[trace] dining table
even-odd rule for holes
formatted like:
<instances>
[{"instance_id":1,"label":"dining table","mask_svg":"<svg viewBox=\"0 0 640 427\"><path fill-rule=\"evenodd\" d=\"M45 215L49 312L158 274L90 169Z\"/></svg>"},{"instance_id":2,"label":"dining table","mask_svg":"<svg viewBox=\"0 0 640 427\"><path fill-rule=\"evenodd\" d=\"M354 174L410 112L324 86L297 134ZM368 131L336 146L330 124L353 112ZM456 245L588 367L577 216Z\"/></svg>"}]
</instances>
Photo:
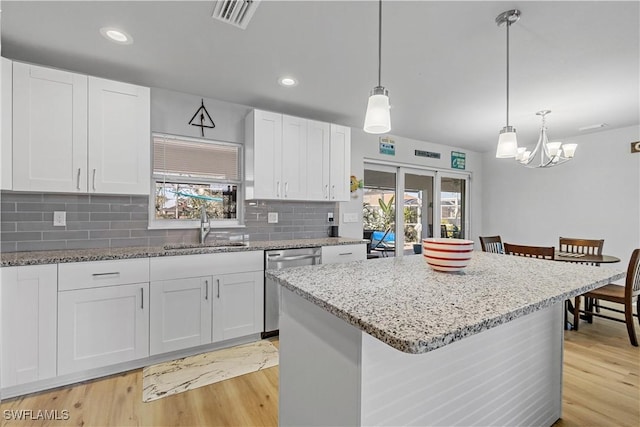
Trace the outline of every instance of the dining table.
<instances>
[{"instance_id":1,"label":"dining table","mask_svg":"<svg viewBox=\"0 0 640 427\"><path fill-rule=\"evenodd\" d=\"M599 255L579 253L572 253L560 251L556 251L554 255L554 261L577 263L587 263L591 265L607 264L621 262L620 258L609 255ZM565 330L572 330L574 326L569 319L573 316L574 306L570 300L566 300L565 307Z\"/></svg>"}]
</instances>

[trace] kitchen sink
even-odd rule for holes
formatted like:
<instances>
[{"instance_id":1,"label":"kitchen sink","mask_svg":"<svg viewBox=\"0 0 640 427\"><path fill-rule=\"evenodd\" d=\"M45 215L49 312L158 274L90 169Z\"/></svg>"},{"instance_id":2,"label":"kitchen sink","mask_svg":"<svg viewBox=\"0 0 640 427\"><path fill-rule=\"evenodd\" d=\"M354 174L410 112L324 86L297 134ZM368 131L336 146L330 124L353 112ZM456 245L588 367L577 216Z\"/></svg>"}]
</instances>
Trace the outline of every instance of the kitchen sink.
<instances>
[{"instance_id":1,"label":"kitchen sink","mask_svg":"<svg viewBox=\"0 0 640 427\"><path fill-rule=\"evenodd\" d=\"M225 249L239 247L243 247L248 246L242 242L218 242L216 243L205 243L203 244L197 243L168 244L163 247L166 251L181 251L197 249Z\"/></svg>"}]
</instances>

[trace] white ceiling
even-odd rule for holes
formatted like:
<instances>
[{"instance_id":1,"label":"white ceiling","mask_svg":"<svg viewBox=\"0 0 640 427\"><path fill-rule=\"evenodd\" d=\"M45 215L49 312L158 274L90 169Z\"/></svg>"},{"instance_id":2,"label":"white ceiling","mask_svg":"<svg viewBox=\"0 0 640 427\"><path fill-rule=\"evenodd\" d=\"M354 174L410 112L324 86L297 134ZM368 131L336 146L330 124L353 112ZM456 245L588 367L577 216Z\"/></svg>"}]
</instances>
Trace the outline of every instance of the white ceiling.
<instances>
[{"instance_id":1,"label":"white ceiling","mask_svg":"<svg viewBox=\"0 0 640 427\"><path fill-rule=\"evenodd\" d=\"M535 112L542 109L554 110L548 118L549 136L554 140L582 134L577 128L605 122L609 129L637 125L640 120L640 2L548 1L383 1L382 85L389 89L392 108L392 134L480 151L494 150L499 130L505 125L506 30L493 22L499 13L516 7L523 13L520 21L511 27L511 124L517 128L520 143L536 141L540 122ZM377 1L262 1L245 31L212 19L213 1L71 2L3 1L2 6L2 56L154 87L160 87L289 114L361 128L369 92L377 83ZM132 35L135 43L125 46L112 43L100 36L100 27L119 27ZM282 88L276 79L288 73L299 79L298 87Z\"/></svg>"}]
</instances>

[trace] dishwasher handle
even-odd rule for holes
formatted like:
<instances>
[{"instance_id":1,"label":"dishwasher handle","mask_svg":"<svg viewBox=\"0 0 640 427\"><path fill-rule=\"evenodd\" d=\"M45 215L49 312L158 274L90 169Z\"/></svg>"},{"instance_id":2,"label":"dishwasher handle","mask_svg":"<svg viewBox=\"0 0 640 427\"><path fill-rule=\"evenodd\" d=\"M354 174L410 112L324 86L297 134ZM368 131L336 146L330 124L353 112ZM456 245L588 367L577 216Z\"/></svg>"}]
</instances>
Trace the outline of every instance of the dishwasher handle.
<instances>
[{"instance_id":1,"label":"dishwasher handle","mask_svg":"<svg viewBox=\"0 0 640 427\"><path fill-rule=\"evenodd\" d=\"M269 261L272 262L294 261L298 260L309 259L320 258L321 256L320 254L298 255L292 256L288 256L277 258L273 258L279 255L277 254L269 254Z\"/></svg>"}]
</instances>

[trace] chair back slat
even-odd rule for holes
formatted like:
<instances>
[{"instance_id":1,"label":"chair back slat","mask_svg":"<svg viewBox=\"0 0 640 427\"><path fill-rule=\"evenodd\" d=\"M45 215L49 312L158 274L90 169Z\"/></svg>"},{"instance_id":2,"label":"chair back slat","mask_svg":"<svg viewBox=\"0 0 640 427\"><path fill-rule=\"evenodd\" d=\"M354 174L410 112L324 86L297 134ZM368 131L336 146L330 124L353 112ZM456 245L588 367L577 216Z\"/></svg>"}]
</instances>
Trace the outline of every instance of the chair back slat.
<instances>
[{"instance_id":1,"label":"chair back slat","mask_svg":"<svg viewBox=\"0 0 640 427\"><path fill-rule=\"evenodd\" d=\"M506 254L520 256L536 258L547 259L553 259L555 254L555 248L553 247L529 246L504 243L504 249Z\"/></svg>"},{"instance_id":2,"label":"chair back slat","mask_svg":"<svg viewBox=\"0 0 640 427\"><path fill-rule=\"evenodd\" d=\"M480 236L481 247L484 252L495 253L503 254L504 252L502 241L500 236Z\"/></svg>"}]
</instances>

